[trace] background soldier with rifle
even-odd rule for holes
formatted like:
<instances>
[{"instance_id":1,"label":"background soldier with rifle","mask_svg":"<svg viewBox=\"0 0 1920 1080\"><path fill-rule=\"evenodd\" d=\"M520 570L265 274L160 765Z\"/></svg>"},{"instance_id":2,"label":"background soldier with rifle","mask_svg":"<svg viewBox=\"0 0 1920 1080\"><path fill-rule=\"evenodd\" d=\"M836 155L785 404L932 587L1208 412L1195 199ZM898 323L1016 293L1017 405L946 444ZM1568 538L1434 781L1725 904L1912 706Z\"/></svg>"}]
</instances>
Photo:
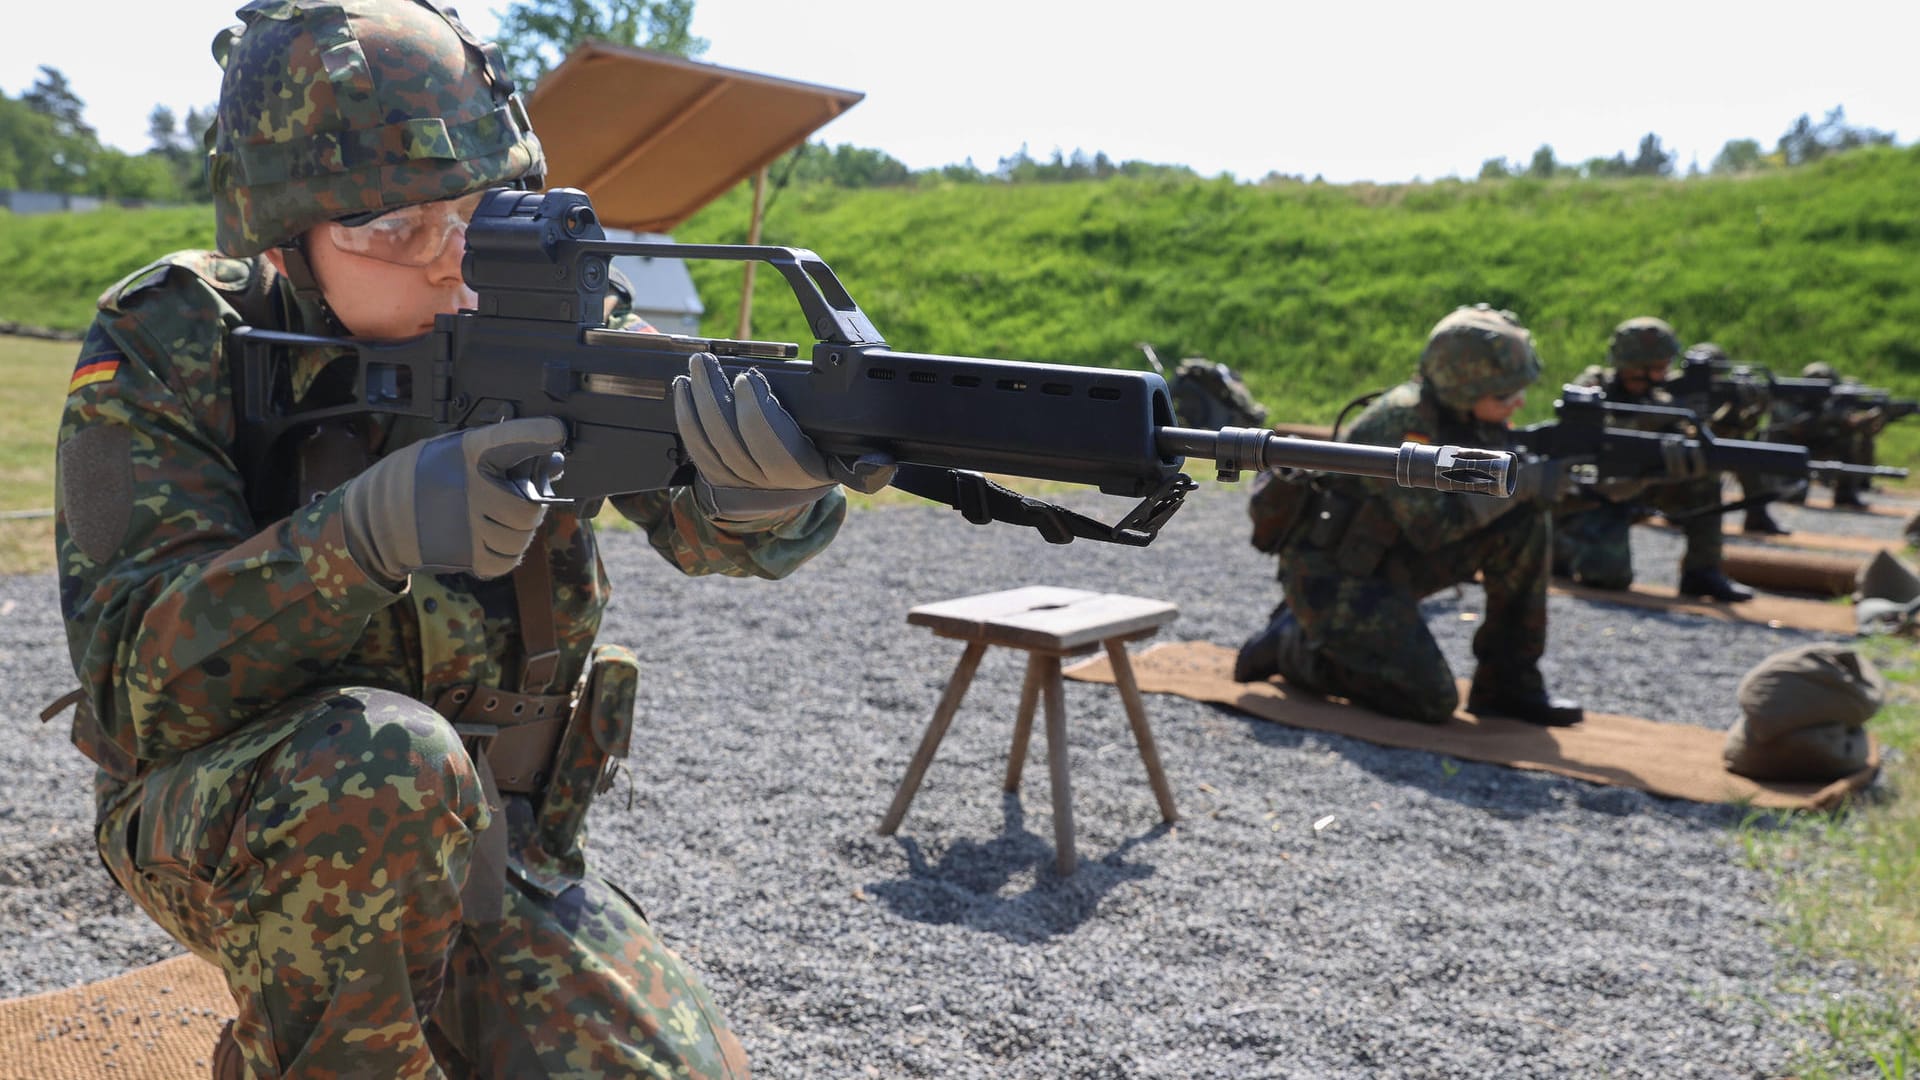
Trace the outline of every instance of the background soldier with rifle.
<instances>
[{"instance_id":1,"label":"background soldier with rifle","mask_svg":"<svg viewBox=\"0 0 1920 1080\"><path fill-rule=\"evenodd\" d=\"M1768 420L1771 398L1765 387L1749 381L1737 383L1727 388L1730 392L1684 392L1676 386L1665 387L1678 403L1702 417L1717 436L1740 439L1760 438ZM1791 531L1771 517L1767 503L1782 479L1744 470L1736 474L1741 487L1745 516L1742 532L1755 535L1788 535ZM1723 348L1713 342L1702 342L1686 349L1679 381L1685 380L1686 373L1700 369L1707 372L1732 370L1733 362Z\"/></svg>"},{"instance_id":2,"label":"background soldier with rifle","mask_svg":"<svg viewBox=\"0 0 1920 1080\"><path fill-rule=\"evenodd\" d=\"M1633 581L1629 535L1631 523L1657 509L1678 514L1721 505L1719 472L1708 470L1703 462L1687 457L1657 482L1644 479L1607 481L1564 497L1554 510L1554 573L1597 588L1624 591ZM1611 338L1607 368L1590 367L1576 380L1577 385L1599 388L1609 402L1673 406L1675 398L1660 386L1681 351L1679 340L1667 322L1642 316L1619 324ZM1686 537L1679 587L1680 594L1733 602L1752 599L1752 592L1731 582L1724 574L1722 524L1718 513L1688 515L1680 522ZM1674 429L1676 420L1668 416L1652 415L1621 419L1620 426L1652 425L1661 429Z\"/></svg>"},{"instance_id":3,"label":"background soldier with rifle","mask_svg":"<svg viewBox=\"0 0 1920 1080\"><path fill-rule=\"evenodd\" d=\"M1557 485L1550 465L1523 470L1515 496L1506 500L1403 490L1378 481L1294 472L1268 472L1258 480L1251 505L1255 546L1278 554L1285 597L1265 628L1241 646L1234 678L1252 682L1277 674L1306 691L1345 696L1386 714L1427 723L1444 723L1461 703L1453 674L1419 612L1421 598L1454 584L1484 578L1487 611L1472 644L1477 663L1466 708L1544 725L1570 725L1584 718L1578 704L1548 694L1538 665L1546 646L1550 534L1548 506ZM1413 379L1386 392L1366 409L1341 439L1355 443L1450 442L1507 447L1509 419L1541 372L1530 334L1511 313L1480 305L1458 309L1434 326Z\"/></svg>"},{"instance_id":4,"label":"background soldier with rifle","mask_svg":"<svg viewBox=\"0 0 1920 1080\"><path fill-rule=\"evenodd\" d=\"M1830 393L1801 393L1799 385L1777 395L1767 439L1804 445L1816 456L1858 465L1875 464L1875 438L1887 424L1913 412L1915 403L1889 400L1885 394L1843 379L1829 363L1815 361L1802 367L1802 379L1823 382ZM1831 479L1833 506L1857 509L1865 507L1859 493L1868 486L1868 480L1843 474ZM1792 501L1805 501L1805 491L1801 488Z\"/></svg>"},{"instance_id":5,"label":"background soldier with rifle","mask_svg":"<svg viewBox=\"0 0 1920 1080\"><path fill-rule=\"evenodd\" d=\"M1887 391L1838 379L1830 365L1814 362L1797 378L1776 377L1763 368L1735 364L1715 346L1701 345L1689 350L1681 370L1662 386L1677 402L1708 420L1716 434L1749 437L1756 419L1767 421L1761 439L1808 448L1811 457L1826 459L1811 472L1834 487L1838 506L1858 505L1857 492L1871 483L1874 453L1873 439L1886 425L1920 411L1920 401L1893 398ZM1742 471L1743 498L1726 508L1747 510L1746 532L1780 534L1786 532L1766 512L1766 502L1780 498L1804 502L1807 474L1795 474L1791 484ZM1856 466L1851 470L1829 466Z\"/></svg>"}]
</instances>

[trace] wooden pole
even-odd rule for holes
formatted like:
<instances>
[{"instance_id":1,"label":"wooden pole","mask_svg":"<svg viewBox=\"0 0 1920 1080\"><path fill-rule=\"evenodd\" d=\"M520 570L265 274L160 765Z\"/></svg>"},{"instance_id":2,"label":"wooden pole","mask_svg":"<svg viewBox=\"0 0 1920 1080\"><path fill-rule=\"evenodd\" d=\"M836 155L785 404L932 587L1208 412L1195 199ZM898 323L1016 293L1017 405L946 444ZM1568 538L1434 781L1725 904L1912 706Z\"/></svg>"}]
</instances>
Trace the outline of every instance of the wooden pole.
<instances>
[{"instance_id":1,"label":"wooden pole","mask_svg":"<svg viewBox=\"0 0 1920 1080\"><path fill-rule=\"evenodd\" d=\"M748 260L743 267L743 286L736 335L736 339L746 340L751 339L751 312L756 273L758 262ZM758 245L760 241L768 170L764 167L756 172L754 179L754 191L748 241L748 245Z\"/></svg>"}]
</instances>

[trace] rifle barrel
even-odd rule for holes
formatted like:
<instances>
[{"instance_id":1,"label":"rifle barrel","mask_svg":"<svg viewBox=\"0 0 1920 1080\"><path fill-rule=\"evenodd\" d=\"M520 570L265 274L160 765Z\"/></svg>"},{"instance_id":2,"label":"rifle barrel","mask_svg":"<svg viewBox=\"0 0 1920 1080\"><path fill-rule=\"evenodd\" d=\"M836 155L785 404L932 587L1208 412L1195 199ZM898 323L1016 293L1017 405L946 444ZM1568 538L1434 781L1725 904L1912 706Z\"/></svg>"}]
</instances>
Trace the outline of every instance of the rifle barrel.
<instances>
[{"instance_id":1,"label":"rifle barrel","mask_svg":"<svg viewBox=\"0 0 1920 1080\"><path fill-rule=\"evenodd\" d=\"M1511 452L1446 445L1431 445L1409 442L1393 447L1328 441L1278 435L1267 429L1229 427L1216 431L1162 426L1156 436L1161 453L1212 460L1225 480L1242 470L1289 468L1333 471L1393 480L1402 487L1482 494L1511 497L1517 483L1516 458Z\"/></svg>"},{"instance_id":2,"label":"rifle barrel","mask_svg":"<svg viewBox=\"0 0 1920 1080\"><path fill-rule=\"evenodd\" d=\"M1882 477L1900 479L1909 476L1907 468L1888 466L1855 464L1837 461L1824 460L1808 462L1808 471L1864 477Z\"/></svg>"}]
</instances>

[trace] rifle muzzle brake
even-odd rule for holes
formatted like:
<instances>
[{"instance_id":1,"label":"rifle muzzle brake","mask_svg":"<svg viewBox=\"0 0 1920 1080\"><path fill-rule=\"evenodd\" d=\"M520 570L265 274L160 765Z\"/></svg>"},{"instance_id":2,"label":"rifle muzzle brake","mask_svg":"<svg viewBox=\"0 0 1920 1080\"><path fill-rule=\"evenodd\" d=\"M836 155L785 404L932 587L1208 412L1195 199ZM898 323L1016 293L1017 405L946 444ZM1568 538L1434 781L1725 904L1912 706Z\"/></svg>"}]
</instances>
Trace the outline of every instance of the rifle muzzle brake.
<instances>
[{"instance_id":1,"label":"rifle muzzle brake","mask_svg":"<svg viewBox=\"0 0 1920 1080\"><path fill-rule=\"evenodd\" d=\"M1159 430L1157 444L1163 453L1213 460L1221 481L1235 481L1241 471L1274 468L1297 468L1390 479L1405 487L1510 497L1517 483L1517 460L1511 452L1446 445L1437 446L1408 442L1398 448L1281 436L1267 429L1229 427L1216 431L1167 427Z\"/></svg>"}]
</instances>

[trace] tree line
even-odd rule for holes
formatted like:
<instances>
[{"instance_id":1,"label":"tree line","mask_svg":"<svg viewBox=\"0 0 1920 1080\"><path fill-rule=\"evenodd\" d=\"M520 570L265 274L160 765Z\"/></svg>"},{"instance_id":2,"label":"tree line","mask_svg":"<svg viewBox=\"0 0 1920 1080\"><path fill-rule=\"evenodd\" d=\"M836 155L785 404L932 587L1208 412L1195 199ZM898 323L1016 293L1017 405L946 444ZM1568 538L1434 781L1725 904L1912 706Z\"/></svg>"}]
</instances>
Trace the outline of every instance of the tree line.
<instances>
[{"instance_id":1,"label":"tree line","mask_svg":"<svg viewBox=\"0 0 1920 1080\"><path fill-rule=\"evenodd\" d=\"M43 65L35 82L16 99L0 92L0 189L18 189L87 195L120 200L171 203L208 199L201 137L213 119L213 110L188 109L182 118L166 105L156 105L149 116L150 149L135 155L101 144L95 129L85 121L84 104L60 70Z\"/></svg>"},{"instance_id":2,"label":"tree line","mask_svg":"<svg viewBox=\"0 0 1920 1080\"><path fill-rule=\"evenodd\" d=\"M1705 171L1713 175L1733 175L1804 164L1860 147L1893 144L1895 133L1847 124L1843 107L1835 106L1816 124L1810 114L1802 113L1779 138L1770 152L1756 139L1728 139ZM1551 145L1541 145L1525 163L1501 157L1486 159L1477 178L1484 181L1517 177L1550 178L1674 177L1677 173L1677 155L1664 148L1658 135L1650 132L1642 138L1632 159L1623 151L1609 157L1596 156L1579 163L1558 162ZM1697 161L1688 169L1688 176L1701 174Z\"/></svg>"}]
</instances>

